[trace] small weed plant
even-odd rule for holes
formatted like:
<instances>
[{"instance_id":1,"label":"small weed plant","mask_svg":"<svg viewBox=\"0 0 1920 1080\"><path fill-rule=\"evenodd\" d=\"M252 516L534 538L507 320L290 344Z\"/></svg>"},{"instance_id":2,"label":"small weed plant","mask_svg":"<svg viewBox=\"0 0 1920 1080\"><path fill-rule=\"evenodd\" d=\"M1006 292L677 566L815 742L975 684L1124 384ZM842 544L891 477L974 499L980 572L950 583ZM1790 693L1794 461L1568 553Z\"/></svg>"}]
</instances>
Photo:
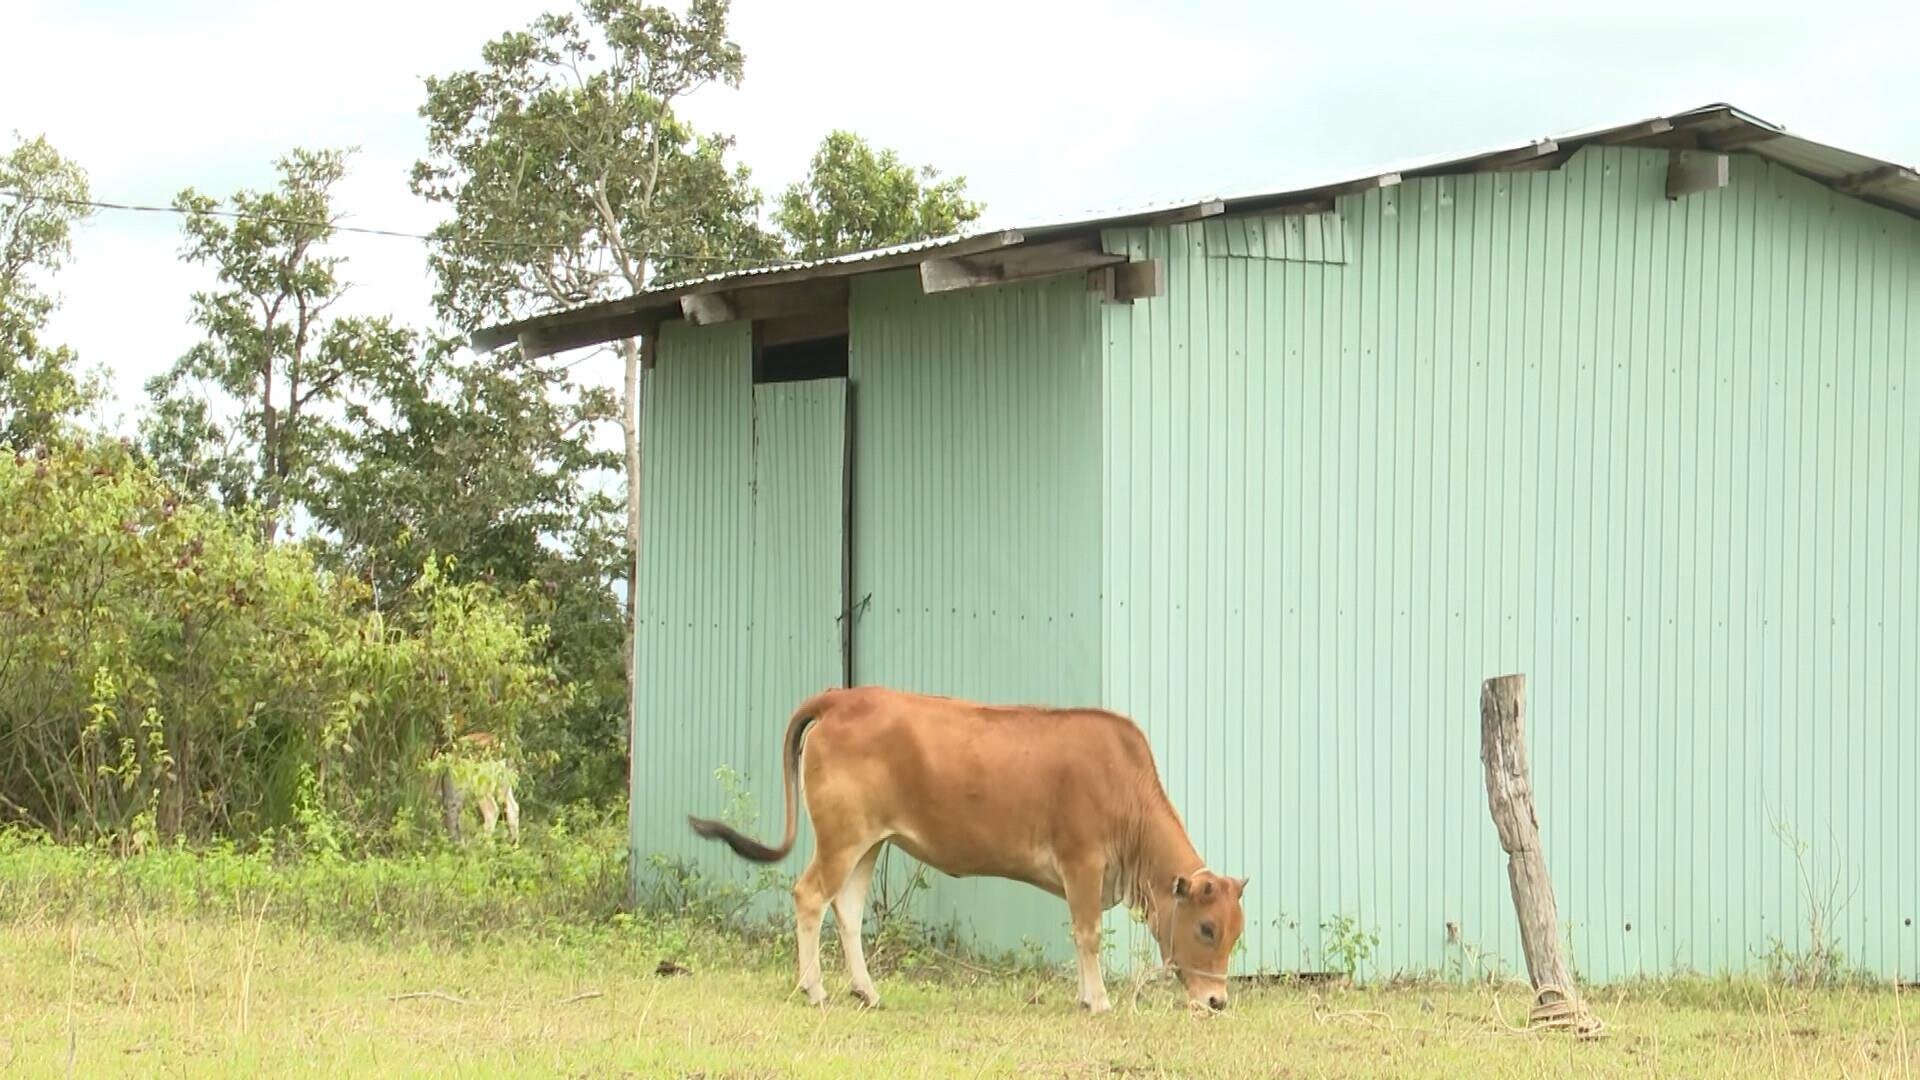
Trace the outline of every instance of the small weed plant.
<instances>
[{"instance_id":1,"label":"small weed plant","mask_svg":"<svg viewBox=\"0 0 1920 1080\"><path fill-rule=\"evenodd\" d=\"M1362 926L1355 918L1345 915L1334 915L1320 924L1323 939L1323 951L1329 964L1350 982L1356 981L1362 966L1370 962L1379 943L1378 935Z\"/></svg>"}]
</instances>

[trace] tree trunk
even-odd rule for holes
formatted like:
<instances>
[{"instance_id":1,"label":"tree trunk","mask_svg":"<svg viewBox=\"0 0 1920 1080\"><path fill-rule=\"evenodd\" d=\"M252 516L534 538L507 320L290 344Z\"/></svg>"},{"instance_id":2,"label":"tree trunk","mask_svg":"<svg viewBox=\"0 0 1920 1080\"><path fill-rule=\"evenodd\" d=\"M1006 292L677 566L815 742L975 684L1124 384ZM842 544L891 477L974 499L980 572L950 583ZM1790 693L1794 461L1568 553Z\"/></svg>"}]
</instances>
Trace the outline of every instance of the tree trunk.
<instances>
[{"instance_id":1,"label":"tree trunk","mask_svg":"<svg viewBox=\"0 0 1920 1080\"><path fill-rule=\"evenodd\" d=\"M1557 905L1542 851L1524 734L1525 675L1508 675L1485 680L1481 695L1481 753L1491 814L1508 861L1510 885L1520 927L1526 966L1537 997L1532 1019L1535 1024L1572 1027L1581 1034L1597 1034L1599 1023L1585 1011L1561 948Z\"/></svg>"},{"instance_id":2,"label":"tree trunk","mask_svg":"<svg viewBox=\"0 0 1920 1080\"><path fill-rule=\"evenodd\" d=\"M278 529L278 503L275 483L280 435L279 417L273 399L273 367L270 358L265 366L262 382L262 422L261 473L263 490L259 493L265 513L262 528L265 543L271 544L275 541ZM272 327L269 322L268 331L270 336Z\"/></svg>"}]
</instances>

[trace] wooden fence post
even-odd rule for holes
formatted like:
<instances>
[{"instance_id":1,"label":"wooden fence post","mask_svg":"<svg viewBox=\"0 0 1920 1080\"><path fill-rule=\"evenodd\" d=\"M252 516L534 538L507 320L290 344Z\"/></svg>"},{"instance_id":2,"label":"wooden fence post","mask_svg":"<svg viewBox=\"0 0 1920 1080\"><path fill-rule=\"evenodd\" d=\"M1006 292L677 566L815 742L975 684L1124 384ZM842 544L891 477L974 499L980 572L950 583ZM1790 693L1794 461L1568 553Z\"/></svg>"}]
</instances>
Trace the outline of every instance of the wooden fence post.
<instances>
[{"instance_id":1,"label":"wooden fence post","mask_svg":"<svg viewBox=\"0 0 1920 1080\"><path fill-rule=\"evenodd\" d=\"M1541 847L1524 733L1526 682L1523 673L1486 679L1481 690L1481 754L1491 814L1508 861L1508 872L1529 976L1536 995L1530 1021L1535 1026L1566 1027L1585 1037L1599 1034L1602 1026L1582 1002L1561 948L1556 901Z\"/></svg>"}]
</instances>

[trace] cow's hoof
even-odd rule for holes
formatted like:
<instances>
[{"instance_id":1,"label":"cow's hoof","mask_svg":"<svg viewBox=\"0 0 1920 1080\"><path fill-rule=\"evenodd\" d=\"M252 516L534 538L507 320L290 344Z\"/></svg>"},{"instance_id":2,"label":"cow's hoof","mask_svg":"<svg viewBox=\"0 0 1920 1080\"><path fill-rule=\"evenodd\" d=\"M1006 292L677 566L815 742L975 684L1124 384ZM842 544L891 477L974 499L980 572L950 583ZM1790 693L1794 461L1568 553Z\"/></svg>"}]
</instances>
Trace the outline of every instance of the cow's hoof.
<instances>
[{"instance_id":1,"label":"cow's hoof","mask_svg":"<svg viewBox=\"0 0 1920 1080\"><path fill-rule=\"evenodd\" d=\"M1082 1009L1093 1015L1105 1013L1111 1010L1111 1003L1106 1000L1092 1002L1084 1001L1080 1003Z\"/></svg>"},{"instance_id":2,"label":"cow's hoof","mask_svg":"<svg viewBox=\"0 0 1920 1080\"><path fill-rule=\"evenodd\" d=\"M880 1007L880 998L875 990L856 987L851 990L852 995L858 1000L863 1008L870 1009L876 1009Z\"/></svg>"},{"instance_id":3,"label":"cow's hoof","mask_svg":"<svg viewBox=\"0 0 1920 1080\"><path fill-rule=\"evenodd\" d=\"M799 987L805 995L809 1005L817 1008L826 1006L827 995L823 988L816 986L803 986Z\"/></svg>"}]
</instances>

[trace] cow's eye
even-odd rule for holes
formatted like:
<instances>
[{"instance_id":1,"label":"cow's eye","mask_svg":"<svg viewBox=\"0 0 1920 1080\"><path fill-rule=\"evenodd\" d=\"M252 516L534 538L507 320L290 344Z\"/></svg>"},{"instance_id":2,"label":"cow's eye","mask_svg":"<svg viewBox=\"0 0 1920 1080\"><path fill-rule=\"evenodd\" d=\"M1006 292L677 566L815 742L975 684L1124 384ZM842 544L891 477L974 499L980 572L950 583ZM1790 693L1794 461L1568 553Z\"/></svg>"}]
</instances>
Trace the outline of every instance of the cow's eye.
<instances>
[{"instance_id":1,"label":"cow's eye","mask_svg":"<svg viewBox=\"0 0 1920 1080\"><path fill-rule=\"evenodd\" d=\"M1214 924L1210 922L1201 923L1200 930L1200 934L1203 939L1210 942L1215 940L1217 932Z\"/></svg>"}]
</instances>

